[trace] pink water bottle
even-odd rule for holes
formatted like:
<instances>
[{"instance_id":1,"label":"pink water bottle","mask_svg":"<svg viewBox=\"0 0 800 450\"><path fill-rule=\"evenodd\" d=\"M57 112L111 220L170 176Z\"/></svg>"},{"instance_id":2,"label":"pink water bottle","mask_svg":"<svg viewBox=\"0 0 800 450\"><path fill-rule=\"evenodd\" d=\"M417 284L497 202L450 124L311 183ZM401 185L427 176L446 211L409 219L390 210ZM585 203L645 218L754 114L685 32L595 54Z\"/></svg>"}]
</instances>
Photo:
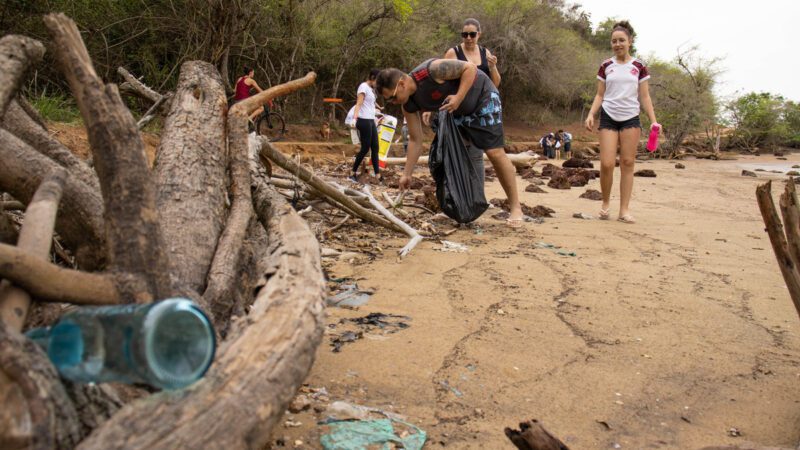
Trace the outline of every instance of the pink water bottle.
<instances>
[{"instance_id":1,"label":"pink water bottle","mask_svg":"<svg viewBox=\"0 0 800 450\"><path fill-rule=\"evenodd\" d=\"M658 143L658 134L659 136L661 126L655 122L651 127L651 129L648 141L646 147L649 152L653 152L657 149Z\"/></svg>"}]
</instances>

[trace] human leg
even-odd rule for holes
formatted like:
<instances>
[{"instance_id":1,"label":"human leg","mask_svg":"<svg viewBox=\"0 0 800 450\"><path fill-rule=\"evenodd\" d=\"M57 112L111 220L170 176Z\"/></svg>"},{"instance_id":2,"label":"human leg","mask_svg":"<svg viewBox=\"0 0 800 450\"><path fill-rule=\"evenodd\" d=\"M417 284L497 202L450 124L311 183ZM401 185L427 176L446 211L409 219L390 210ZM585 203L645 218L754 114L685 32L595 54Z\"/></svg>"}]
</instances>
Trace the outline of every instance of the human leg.
<instances>
[{"instance_id":1,"label":"human leg","mask_svg":"<svg viewBox=\"0 0 800 450\"><path fill-rule=\"evenodd\" d=\"M619 134L616 130L606 129L600 129L600 180L602 195L602 203L600 215L602 219L607 219L610 202L611 191L613 184L613 180L617 149L619 138Z\"/></svg>"},{"instance_id":2,"label":"human leg","mask_svg":"<svg viewBox=\"0 0 800 450\"><path fill-rule=\"evenodd\" d=\"M635 162L635 158L641 133L641 129L637 127L632 127L621 130L619 134L620 146L620 169L621 173L620 186L620 203L619 216L622 218L629 217L629 204L632 196L633 176Z\"/></svg>"},{"instance_id":3,"label":"human leg","mask_svg":"<svg viewBox=\"0 0 800 450\"><path fill-rule=\"evenodd\" d=\"M509 220L521 220L523 216L517 188L516 177L516 170L505 152L504 148L496 148L485 151L507 196L510 210Z\"/></svg>"},{"instance_id":4,"label":"human leg","mask_svg":"<svg viewBox=\"0 0 800 450\"><path fill-rule=\"evenodd\" d=\"M373 119L370 134L371 161L373 169L375 176L378 176L380 172L379 165L379 146L378 131Z\"/></svg>"},{"instance_id":5,"label":"human leg","mask_svg":"<svg viewBox=\"0 0 800 450\"><path fill-rule=\"evenodd\" d=\"M353 176L357 175L358 168L366 155L370 150L371 142L371 135L370 137L371 130L370 123L371 121L373 127L375 122L367 119L358 119L356 122L356 128L358 131L361 145L359 153L356 155L352 170Z\"/></svg>"}]
</instances>

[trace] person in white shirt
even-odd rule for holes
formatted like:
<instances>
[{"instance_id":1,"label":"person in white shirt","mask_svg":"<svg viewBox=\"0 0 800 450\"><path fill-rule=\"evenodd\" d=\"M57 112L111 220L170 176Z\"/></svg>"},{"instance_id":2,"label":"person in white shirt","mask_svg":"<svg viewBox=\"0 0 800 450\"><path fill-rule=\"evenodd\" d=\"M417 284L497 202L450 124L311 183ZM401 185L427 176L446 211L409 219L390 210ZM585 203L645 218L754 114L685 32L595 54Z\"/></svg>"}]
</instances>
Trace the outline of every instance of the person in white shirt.
<instances>
[{"instance_id":1,"label":"person in white shirt","mask_svg":"<svg viewBox=\"0 0 800 450\"><path fill-rule=\"evenodd\" d=\"M649 71L643 62L630 55L630 48L633 43L634 31L628 21L621 21L614 25L611 37L611 47L615 55L601 64L597 75L598 79L597 92L585 124L589 132L594 130L595 116L600 110L600 160L601 164L600 177L603 200L599 216L603 220L609 219L610 197L618 145L620 149L620 199L619 220L626 223L636 223L629 211L629 205L632 193L634 164L641 133L640 108L644 109L654 127L658 126L649 90Z\"/></svg>"},{"instance_id":2,"label":"person in white shirt","mask_svg":"<svg viewBox=\"0 0 800 450\"><path fill-rule=\"evenodd\" d=\"M353 120L350 127L355 127L358 131L361 147L359 152L356 156L352 170L351 180L357 181L357 171L367 153L371 151L371 160L375 175L379 176L380 171L379 166L379 144L377 127L375 122L376 116L376 110L380 108L376 104L376 95L374 89L377 76L380 71L376 69L372 69L366 81L360 84L357 91L357 102L353 110Z\"/></svg>"}]
</instances>

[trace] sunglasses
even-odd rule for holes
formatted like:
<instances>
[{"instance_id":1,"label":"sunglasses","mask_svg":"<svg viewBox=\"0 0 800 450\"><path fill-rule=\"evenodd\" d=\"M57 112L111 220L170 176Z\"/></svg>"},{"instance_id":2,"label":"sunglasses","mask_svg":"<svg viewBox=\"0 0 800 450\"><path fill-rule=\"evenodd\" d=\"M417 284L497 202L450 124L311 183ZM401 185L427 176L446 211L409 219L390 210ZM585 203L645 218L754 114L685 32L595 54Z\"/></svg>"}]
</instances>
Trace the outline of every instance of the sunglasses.
<instances>
[{"instance_id":1,"label":"sunglasses","mask_svg":"<svg viewBox=\"0 0 800 450\"><path fill-rule=\"evenodd\" d=\"M385 99L386 101L391 103L392 102L396 99L396 94L399 87L399 80L398 82L392 95L389 97L388 97Z\"/></svg>"},{"instance_id":2,"label":"sunglasses","mask_svg":"<svg viewBox=\"0 0 800 450\"><path fill-rule=\"evenodd\" d=\"M477 37L478 33L478 32L473 31L471 32L462 32L461 34L462 38L466 39L468 37L473 38L473 39Z\"/></svg>"}]
</instances>

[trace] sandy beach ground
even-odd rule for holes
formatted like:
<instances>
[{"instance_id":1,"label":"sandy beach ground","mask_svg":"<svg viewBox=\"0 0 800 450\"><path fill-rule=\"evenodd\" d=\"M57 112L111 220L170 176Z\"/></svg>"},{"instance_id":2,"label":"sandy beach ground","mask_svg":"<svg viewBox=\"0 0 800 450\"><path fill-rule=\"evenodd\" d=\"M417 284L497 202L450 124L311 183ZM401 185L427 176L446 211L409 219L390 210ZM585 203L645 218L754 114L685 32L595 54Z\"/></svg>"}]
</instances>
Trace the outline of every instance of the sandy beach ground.
<instances>
[{"instance_id":1,"label":"sandy beach ground","mask_svg":"<svg viewBox=\"0 0 800 450\"><path fill-rule=\"evenodd\" d=\"M535 417L573 449L638 448L688 449L724 444L794 447L800 440L800 323L776 263L755 199L755 187L768 179L785 180L785 175L758 171L759 178L741 177L742 168L789 169L800 157L791 155L787 162L766 156L727 161L687 160L683 171L666 161L638 162L637 169L654 169L657 178L635 178L633 208L638 224L571 218L576 211L596 216L601 202L577 198L586 188L559 191L544 187L546 194L521 193L524 204L550 206L557 217L513 231L486 213L473 228L460 229L447 239L469 246L466 253L441 253L439 242L425 241L402 263L395 256L403 240L386 241L383 256L367 264L336 263L329 268L329 278L353 277L362 287L376 290L368 304L356 310L328 308L328 324L374 312L408 315L410 327L391 334L372 333L334 353L328 342L338 330L329 329L307 382L310 388L325 388L331 401L339 400L398 412L428 433L428 448L512 448L502 429ZM305 448L318 448L324 428L315 424L323 415L312 411L286 415L298 427L278 427L274 433ZM487 198L504 197L498 182L487 185ZM565 256L536 244L545 242L577 255ZM783 190L782 180L772 188L775 194ZM613 203L612 219L616 219L618 203ZM619 202L616 183L612 202ZM599 189L598 180L586 187ZM742 435L730 436L733 427Z\"/></svg>"}]
</instances>

